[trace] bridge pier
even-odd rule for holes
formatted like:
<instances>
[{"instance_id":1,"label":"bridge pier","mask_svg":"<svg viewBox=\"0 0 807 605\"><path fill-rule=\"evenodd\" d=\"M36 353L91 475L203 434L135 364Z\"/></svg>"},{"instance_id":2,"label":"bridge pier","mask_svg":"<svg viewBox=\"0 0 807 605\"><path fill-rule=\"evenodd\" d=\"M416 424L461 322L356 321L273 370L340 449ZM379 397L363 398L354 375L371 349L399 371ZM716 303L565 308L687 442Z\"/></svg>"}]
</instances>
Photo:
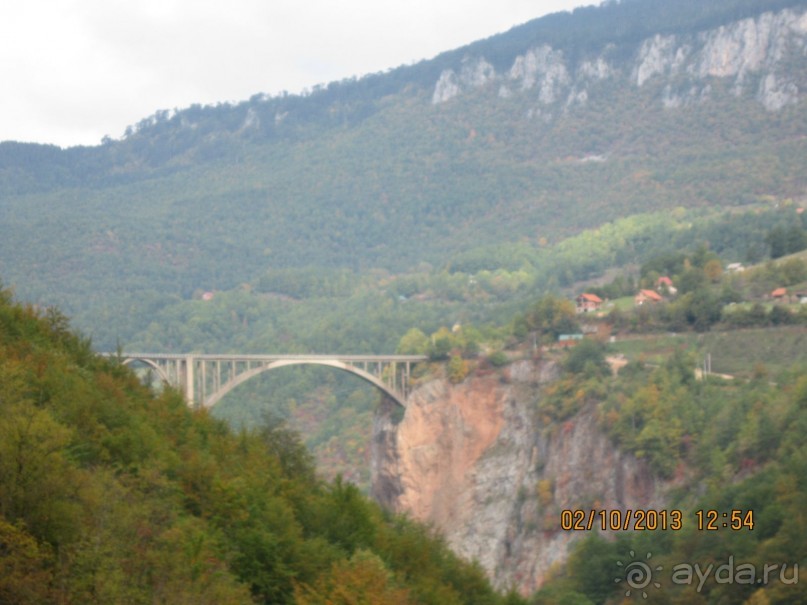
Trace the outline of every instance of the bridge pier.
<instances>
[{"instance_id":1,"label":"bridge pier","mask_svg":"<svg viewBox=\"0 0 807 605\"><path fill-rule=\"evenodd\" d=\"M185 357L184 364L184 372L185 384L183 390L187 401L190 406L193 406L195 401L195 384L194 365L195 365L193 356L189 355Z\"/></svg>"}]
</instances>

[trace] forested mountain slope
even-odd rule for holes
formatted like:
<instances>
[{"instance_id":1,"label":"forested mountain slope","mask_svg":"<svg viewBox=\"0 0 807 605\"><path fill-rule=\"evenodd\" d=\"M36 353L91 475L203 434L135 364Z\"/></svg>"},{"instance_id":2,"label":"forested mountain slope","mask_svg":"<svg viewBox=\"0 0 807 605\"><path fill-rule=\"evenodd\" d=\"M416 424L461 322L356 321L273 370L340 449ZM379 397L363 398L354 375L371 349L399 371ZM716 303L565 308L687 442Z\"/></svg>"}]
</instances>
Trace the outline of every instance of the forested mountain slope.
<instances>
[{"instance_id":1,"label":"forested mountain slope","mask_svg":"<svg viewBox=\"0 0 807 605\"><path fill-rule=\"evenodd\" d=\"M71 149L0 143L0 273L24 298L61 304L108 349L121 334L127 340L146 326L129 320L132 308L156 310L199 291L228 289L257 279L268 270L308 267L403 271L425 262L441 268L455 255L514 240L536 248L620 217L663 209L733 207L804 195L805 117L803 91L807 85L805 2L724 1L709 3L640 0L550 16L416 65L320 87L306 95L256 96L244 103L159 112L130 129L121 140L109 140L99 147Z\"/></svg>"},{"instance_id":2,"label":"forested mountain slope","mask_svg":"<svg viewBox=\"0 0 807 605\"><path fill-rule=\"evenodd\" d=\"M27 605L58 603L113 604L170 604L323 603L350 596L369 603L495 604L506 599L492 591L479 568L459 560L430 531L403 518L388 515L345 482L325 483L316 477L311 458L295 434L277 424L265 424L261 430L233 432L203 412L191 412L178 392L151 393L117 361L95 357L87 341L69 332L66 317L54 312L40 313L12 301L7 290L0 290L0 603Z\"/></svg>"}]
</instances>

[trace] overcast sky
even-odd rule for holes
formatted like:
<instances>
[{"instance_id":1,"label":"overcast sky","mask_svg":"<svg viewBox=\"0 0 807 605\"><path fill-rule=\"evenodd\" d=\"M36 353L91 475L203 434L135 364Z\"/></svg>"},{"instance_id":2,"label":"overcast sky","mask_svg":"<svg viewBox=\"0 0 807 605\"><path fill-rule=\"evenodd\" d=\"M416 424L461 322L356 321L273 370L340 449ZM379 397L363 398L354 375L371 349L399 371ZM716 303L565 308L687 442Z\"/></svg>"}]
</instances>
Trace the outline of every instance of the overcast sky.
<instances>
[{"instance_id":1,"label":"overcast sky","mask_svg":"<svg viewBox=\"0 0 807 605\"><path fill-rule=\"evenodd\" d=\"M314 85L379 71L414 62L489 36L548 13L600 2L594 0L215 0L1 0L0 13L0 139L57 144L63 146L98 144L105 134L118 139L127 127L161 109L183 108L195 103L207 104L244 100L257 93L299 92Z\"/></svg>"}]
</instances>

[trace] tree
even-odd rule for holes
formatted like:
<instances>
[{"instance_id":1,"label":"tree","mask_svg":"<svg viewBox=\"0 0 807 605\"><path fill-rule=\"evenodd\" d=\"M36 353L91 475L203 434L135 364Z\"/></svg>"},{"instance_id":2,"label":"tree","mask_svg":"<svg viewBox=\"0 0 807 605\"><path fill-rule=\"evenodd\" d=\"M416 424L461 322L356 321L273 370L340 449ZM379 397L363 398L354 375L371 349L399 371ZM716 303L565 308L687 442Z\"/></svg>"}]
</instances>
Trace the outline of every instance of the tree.
<instances>
[{"instance_id":1,"label":"tree","mask_svg":"<svg viewBox=\"0 0 807 605\"><path fill-rule=\"evenodd\" d=\"M50 583L51 579L50 564L47 552L42 550L32 536L19 527L10 524L0 515L0 603L20 605L36 605L49 602Z\"/></svg>"},{"instance_id":2,"label":"tree","mask_svg":"<svg viewBox=\"0 0 807 605\"><path fill-rule=\"evenodd\" d=\"M269 453L277 457L286 476L313 482L316 475L315 461L311 453L306 447L298 433L290 429L284 420L266 411L263 416L263 425L260 429L259 434Z\"/></svg>"},{"instance_id":3,"label":"tree","mask_svg":"<svg viewBox=\"0 0 807 605\"><path fill-rule=\"evenodd\" d=\"M334 563L330 572L321 576L313 587L298 584L295 588L295 605L405 605L416 602L410 599L409 590L397 586L393 575L378 556L367 550L357 550L348 561L341 560Z\"/></svg>"},{"instance_id":4,"label":"tree","mask_svg":"<svg viewBox=\"0 0 807 605\"><path fill-rule=\"evenodd\" d=\"M690 267L681 274L677 282L680 294L684 294L695 291L705 287L707 283L707 277L703 269L695 267Z\"/></svg>"},{"instance_id":5,"label":"tree","mask_svg":"<svg viewBox=\"0 0 807 605\"><path fill-rule=\"evenodd\" d=\"M419 328L411 328L404 334L399 343L397 349L397 353L407 355L423 355L427 353L429 346L429 339Z\"/></svg>"},{"instance_id":6,"label":"tree","mask_svg":"<svg viewBox=\"0 0 807 605\"><path fill-rule=\"evenodd\" d=\"M452 355L448 363L447 369L449 381L455 384L462 382L468 374L468 363L459 355Z\"/></svg>"},{"instance_id":7,"label":"tree","mask_svg":"<svg viewBox=\"0 0 807 605\"><path fill-rule=\"evenodd\" d=\"M71 431L56 421L49 412L38 408L28 401L5 408L0 418L0 514L13 521L24 521L32 534L38 538L57 544L76 531L77 505L73 496L76 485L80 483L79 475L66 457L66 447L70 441Z\"/></svg>"},{"instance_id":8,"label":"tree","mask_svg":"<svg viewBox=\"0 0 807 605\"><path fill-rule=\"evenodd\" d=\"M684 296L682 300L684 307L687 320L694 329L701 332L706 331L714 324L720 320L722 307L719 299L706 289L701 289Z\"/></svg>"},{"instance_id":9,"label":"tree","mask_svg":"<svg viewBox=\"0 0 807 605\"><path fill-rule=\"evenodd\" d=\"M642 278L648 278L652 272L657 277L663 275L669 276L679 274L683 271L686 255L681 252L669 252L655 256L643 264L640 270L640 274Z\"/></svg>"},{"instance_id":10,"label":"tree","mask_svg":"<svg viewBox=\"0 0 807 605\"><path fill-rule=\"evenodd\" d=\"M578 332L579 327L574 303L570 300L549 295L544 297L534 304L526 313L523 318L527 330L555 340L559 334Z\"/></svg>"},{"instance_id":11,"label":"tree","mask_svg":"<svg viewBox=\"0 0 807 605\"><path fill-rule=\"evenodd\" d=\"M799 224L792 224L784 234L786 242L786 250L787 254L795 253L807 248L807 233Z\"/></svg>"},{"instance_id":12,"label":"tree","mask_svg":"<svg viewBox=\"0 0 807 605\"><path fill-rule=\"evenodd\" d=\"M615 543L610 543L595 535L588 537L578 544L569 558L567 566L568 574L568 585L573 587L593 603L603 603L614 593L615 587L614 579L615 575L616 561L625 556L621 551L624 546L624 541L620 540ZM567 602L580 603L586 603L577 597Z\"/></svg>"},{"instance_id":13,"label":"tree","mask_svg":"<svg viewBox=\"0 0 807 605\"><path fill-rule=\"evenodd\" d=\"M719 259L710 259L704 266L704 273L707 279L712 283L719 283L723 274L723 269L722 264Z\"/></svg>"},{"instance_id":14,"label":"tree","mask_svg":"<svg viewBox=\"0 0 807 605\"><path fill-rule=\"evenodd\" d=\"M428 356L433 361L440 361L447 360L452 350L457 344L455 335L445 327L442 327L431 336L431 341L428 347Z\"/></svg>"},{"instance_id":15,"label":"tree","mask_svg":"<svg viewBox=\"0 0 807 605\"><path fill-rule=\"evenodd\" d=\"M764 240L770 247L770 257L773 259L780 258L788 253L788 248L787 235L784 228L777 226L770 231Z\"/></svg>"},{"instance_id":16,"label":"tree","mask_svg":"<svg viewBox=\"0 0 807 605\"><path fill-rule=\"evenodd\" d=\"M770 323L776 326L794 323L795 317L793 313L785 307L776 304L771 310L769 314Z\"/></svg>"},{"instance_id":17,"label":"tree","mask_svg":"<svg viewBox=\"0 0 807 605\"><path fill-rule=\"evenodd\" d=\"M785 285L790 285L797 284L803 281L807 280L807 264L799 258L791 258L784 262L780 267Z\"/></svg>"},{"instance_id":18,"label":"tree","mask_svg":"<svg viewBox=\"0 0 807 605\"><path fill-rule=\"evenodd\" d=\"M564 368L568 371L577 374L585 372L590 372L594 374L606 375L609 371L609 367L605 359L605 346L601 343L592 339L586 338L581 341L571 349L564 363Z\"/></svg>"},{"instance_id":19,"label":"tree","mask_svg":"<svg viewBox=\"0 0 807 605\"><path fill-rule=\"evenodd\" d=\"M341 477L337 477L319 503L317 518L313 522L318 524L320 530L330 543L335 544L346 553L353 554L357 549L370 547L377 530L376 522L378 510L363 496L355 485L343 481Z\"/></svg>"}]
</instances>

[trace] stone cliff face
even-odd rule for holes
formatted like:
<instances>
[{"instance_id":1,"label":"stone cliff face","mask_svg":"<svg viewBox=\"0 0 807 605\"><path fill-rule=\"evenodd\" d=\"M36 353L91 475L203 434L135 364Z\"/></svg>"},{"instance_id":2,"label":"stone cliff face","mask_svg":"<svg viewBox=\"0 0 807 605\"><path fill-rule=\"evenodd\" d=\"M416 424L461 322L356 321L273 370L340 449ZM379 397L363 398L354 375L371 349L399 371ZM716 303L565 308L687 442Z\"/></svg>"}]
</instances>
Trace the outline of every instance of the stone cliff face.
<instances>
[{"instance_id":1,"label":"stone cliff face","mask_svg":"<svg viewBox=\"0 0 807 605\"><path fill-rule=\"evenodd\" d=\"M642 42L627 62L614 60L614 47L605 47L599 55L581 59L572 65L561 52L546 45L540 45L517 57L508 72L500 74L482 57L466 57L459 69L445 69L436 84L432 100L435 104L445 102L465 91L496 83L499 96L507 98L518 93L536 92L536 107L532 115L547 115L546 110L553 107L561 112L587 102L595 82L613 80L624 86L644 87L654 83L662 85L660 92L652 91L665 108L709 101L714 81L724 81L735 96L750 93L769 111L777 111L799 100L805 84L792 75L793 61L803 65L807 52L807 12L803 9L788 9L741 20L729 25L691 35L657 35Z\"/></svg>"},{"instance_id":2,"label":"stone cliff face","mask_svg":"<svg viewBox=\"0 0 807 605\"><path fill-rule=\"evenodd\" d=\"M515 587L526 594L540 587L550 566L566 559L570 541L581 536L559 530L561 509L631 509L663 506L667 485L654 477L643 462L616 449L598 427L592 410L584 410L561 425L538 429L533 414L542 386L557 374L554 363L522 361L510 366L503 375L496 373L473 377L456 386L439 379L424 384L411 395L405 415L398 423L391 420L391 408L382 409L376 418L373 474L374 496L387 506L437 526L457 554L479 561L499 588Z\"/></svg>"}]
</instances>

